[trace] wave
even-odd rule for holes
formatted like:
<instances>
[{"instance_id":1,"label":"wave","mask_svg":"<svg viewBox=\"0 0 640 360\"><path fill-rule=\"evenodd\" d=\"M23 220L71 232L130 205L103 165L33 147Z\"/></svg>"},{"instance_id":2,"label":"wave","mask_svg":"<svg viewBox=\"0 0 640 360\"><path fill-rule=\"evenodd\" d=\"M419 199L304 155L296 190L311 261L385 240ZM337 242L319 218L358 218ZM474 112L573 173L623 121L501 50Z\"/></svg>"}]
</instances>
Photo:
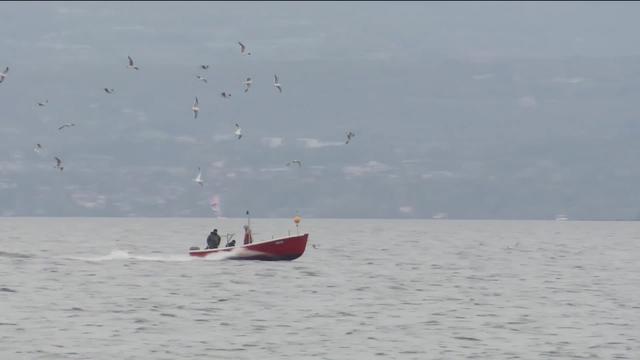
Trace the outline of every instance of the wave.
<instances>
[{"instance_id":1,"label":"wave","mask_svg":"<svg viewBox=\"0 0 640 360\"><path fill-rule=\"evenodd\" d=\"M0 251L0 257L15 258L31 258L32 256L24 254Z\"/></svg>"},{"instance_id":2,"label":"wave","mask_svg":"<svg viewBox=\"0 0 640 360\"><path fill-rule=\"evenodd\" d=\"M201 260L204 258L194 257L187 254L164 254L143 255L131 254L127 251L115 249L111 251L109 254L101 256L86 257L70 256L66 256L65 258L74 260L98 262L106 261L129 260L150 261L173 262L179 262ZM211 254L203 260L222 260L230 257L230 254Z\"/></svg>"}]
</instances>

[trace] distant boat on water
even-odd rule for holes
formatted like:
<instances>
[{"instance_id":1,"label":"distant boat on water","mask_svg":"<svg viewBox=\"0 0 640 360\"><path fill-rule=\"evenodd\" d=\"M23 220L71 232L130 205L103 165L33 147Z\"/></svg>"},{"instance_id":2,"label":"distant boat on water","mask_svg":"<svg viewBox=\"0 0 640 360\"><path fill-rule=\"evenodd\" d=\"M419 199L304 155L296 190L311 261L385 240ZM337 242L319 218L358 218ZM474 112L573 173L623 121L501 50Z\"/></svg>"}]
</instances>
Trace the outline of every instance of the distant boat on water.
<instances>
[{"instance_id":1,"label":"distant boat on water","mask_svg":"<svg viewBox=\"0 0 640 360\"><path fill-rule=\"evenodd\" d=\"M432 215L432 219L446 219L448 218L448 214L446 213L438 213L433 216Z\"/></svg>"},{"instance_id":2,"label":"distant boat on water","mask_svg":"<svg viewBox=\"0 0 640 360\"><path fill-rule=\"evenodd\" d=\"M557 216L556 214L555 220L558 221L567 221L569 220L567 216L563 214L558 214Z\"/></svg>"}]
</instances>

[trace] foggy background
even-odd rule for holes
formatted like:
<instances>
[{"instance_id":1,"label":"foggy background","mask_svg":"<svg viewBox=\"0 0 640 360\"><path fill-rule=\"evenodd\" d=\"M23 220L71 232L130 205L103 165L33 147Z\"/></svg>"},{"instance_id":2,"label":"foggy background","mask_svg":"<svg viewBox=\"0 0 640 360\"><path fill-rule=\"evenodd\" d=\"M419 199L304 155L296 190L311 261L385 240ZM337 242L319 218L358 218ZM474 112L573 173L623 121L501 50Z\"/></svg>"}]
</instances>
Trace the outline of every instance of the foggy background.
<instances>
[{"instance_id":1,"label":"foggy background","mask_svg":"<svg viewBox=\"0 0 640 360\"><path fill-rule=\"evenodd\" d=\"M3 3L0 25L0 70L11 67L0 87L0 216L214 216L241 217L248 208L255 217L291 217L298 211L302 217L504 219L552 219L561 213L572 219L640 219L640 140L640 120L636 106L640 99L639 3L570 2L278 3L119 3ZM199 166L203 168L204 188L193 182ZM191 105L198 95L201 112L194 120ZM131 55L141 70L127 69L127 55ZM244 94L242 83L247 76L253 78L253 86ZM54 169L54 155L63 159L64 172ZM243 127L243 139L234 139L235 122ZM251 55L242 57L237 41L243 41ZM273 86L273 74L279 74L282 95ZM347 129L357 135L345 146ZM57 128L65 122L77 124L58 132ZM219 208L214 212L209 202L219 198ZM37 142L45 148L40 155L33 150ZM223 90L233 95L229 100L218 96ZM206 85L195 78L196 74L208 77ZM304 166L285 166L298 158ZM104 87L115 88L114 94L105 94ZM47 99L47 107L35 105Z\"/></svg>"}]
</instances>

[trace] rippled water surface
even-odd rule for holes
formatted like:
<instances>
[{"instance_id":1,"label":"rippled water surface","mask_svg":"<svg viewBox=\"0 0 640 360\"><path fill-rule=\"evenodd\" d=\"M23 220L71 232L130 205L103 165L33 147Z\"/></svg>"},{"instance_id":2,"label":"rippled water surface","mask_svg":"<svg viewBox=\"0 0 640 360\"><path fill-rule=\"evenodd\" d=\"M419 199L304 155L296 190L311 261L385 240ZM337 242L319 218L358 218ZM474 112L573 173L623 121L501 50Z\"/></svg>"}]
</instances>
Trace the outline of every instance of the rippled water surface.
<instances>
[{"instance_id":1,"label":"rippled water surface","mask_svg":"<svg viewBox=\"0 0 640 360\"><path fill-rule=\"evenodd\" d=\"M291 262L232 261L221 258L201 259L186 256L189 245L203 246L211 227L241 235L242 219L84 219L0 218L0 359L322 359L638 359L640 355L640 222L438 221L366 220L303 220L302 229L311 235L304 256ZM258 241L296 231L290 219L282 220L251 220Z\"/></svg>"}]
</instances>

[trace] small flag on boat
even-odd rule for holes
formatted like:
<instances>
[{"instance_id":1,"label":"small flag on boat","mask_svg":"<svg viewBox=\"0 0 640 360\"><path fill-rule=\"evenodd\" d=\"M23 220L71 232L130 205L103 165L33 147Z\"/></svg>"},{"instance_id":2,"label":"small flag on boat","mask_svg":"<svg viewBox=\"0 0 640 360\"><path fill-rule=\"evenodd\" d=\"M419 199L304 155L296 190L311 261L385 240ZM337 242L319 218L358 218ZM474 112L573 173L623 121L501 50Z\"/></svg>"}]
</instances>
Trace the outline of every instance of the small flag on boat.
<instances>
[{"instance_id":1,"label":"small flag on boat","mask_svg":"<svg viewBox=\"0 0 640 360\"><path fill-rule=\"evenodd\" d=\"M215 195L211 198L210 203L211 208L216 216L220 216L221 211L220 210L220 199L218 195Z\"/></svg>"}]
</instances>

